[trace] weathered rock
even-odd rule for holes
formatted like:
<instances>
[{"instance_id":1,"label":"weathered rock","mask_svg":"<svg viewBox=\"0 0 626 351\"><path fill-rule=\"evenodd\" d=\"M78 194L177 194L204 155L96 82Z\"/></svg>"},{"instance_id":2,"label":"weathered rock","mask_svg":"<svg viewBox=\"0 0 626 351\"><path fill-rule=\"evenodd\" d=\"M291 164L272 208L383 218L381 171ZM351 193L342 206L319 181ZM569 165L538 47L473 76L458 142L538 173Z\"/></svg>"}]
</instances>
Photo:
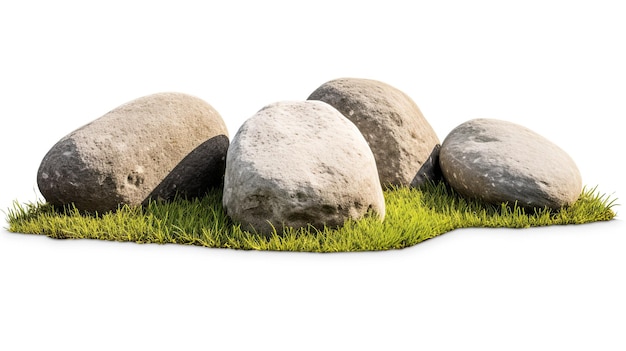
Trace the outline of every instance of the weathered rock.
<instances>
[{"instance_id":1,"label":"weathered rock","mask_svg":"<svg viewBox=\"0 0 626 351\"><path fill-rule=\"evenodd\" d=\"M318 228L342 226L347 219L358 219L370 214L385 218L385 205L374 157L367 143L355 125L328 104L318 101L285 101L266 106L245 122L232 140L227 157L224 184L223 203L226 213L245 230L266 234L272 233L274 226L280 234L283 225L296 228L311 226Z\"/></svg>"},{"instance_id":2,"label":"weathered rock","mask_svg":"<svg viewBox=\"0 0 626 351\"><path fill-rule=\"evenodd\" d=\"M567 153L547 139L524 127L510 122L488 119L475 119L464 123L453 129L445 139L440 150L440 166L445 179L459 194L496 204L506 202L528 208L548 208L557 209L575 202L582 191L582 180L577 166Z\"/></svg>"},{"instance_id":3,"label":"weathered rock","mask_svg":"<svg viewBox=\"0 0 626 351\"><path fill-rule=\"evenodd\" d=\"M309 96L307 100L320 100L330 104L337 109L357 126L369 144L375 156L382 186L395 185L410 185L416 174L440 140L413 100L403 92L385 83L375 80L352 78L343 78L326 82L318 88Z\"/></svg>"},{"instance_id":4,"label":"weathered rock","mask_svg":"<svg viewBox=\"0 0 626 351\"><path fill-rule=\"evenodd\" d=\"M115 209L122 204L136 205L146 203L151 197L168 199L179 193L192 196L202 194L211 187L222 185L225 158L229 143L226 125L216 110L202 99L180 93L160 93L139 98L124 104L62 138L44 157L38 171L37 182L41 193L48 202L57 205L74 204L79 210L100 213Z\"/></svg>"}]
</instances>

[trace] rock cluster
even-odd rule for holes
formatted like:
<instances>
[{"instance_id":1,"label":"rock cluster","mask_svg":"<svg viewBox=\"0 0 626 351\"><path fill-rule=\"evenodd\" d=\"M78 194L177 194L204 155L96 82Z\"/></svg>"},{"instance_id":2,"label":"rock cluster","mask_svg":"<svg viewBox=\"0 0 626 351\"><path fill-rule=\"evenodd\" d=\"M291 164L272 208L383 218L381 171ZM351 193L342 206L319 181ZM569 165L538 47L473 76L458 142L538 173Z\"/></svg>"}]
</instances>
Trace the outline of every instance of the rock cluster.
<instances>
[{"instance_id":1,"label":"rock cluster","mask_svg":"<svg viewBox=\"0 0 626 351\"><path fill-rule=\"evenodd\" d=\"M177 194L200 196L212 187L223 187L223 205L227 215L244 229L264 234L280 233L282 226L320 228L342 226L346 220L374 216L383 221L385 214L384 189L388 186L420 186L429 181L445 181L461 195L496 204L515 203L527 208L560 208L576 201L582 189L581 176L573 160L561 149L543 137L519 125L499 120L477 119L468 121L453 129L441 143L413 100L403 92L385 83L366 79L344 78L323 83L304 101L282 101L267 105L243 123L231 142L224 122L218 112L202 99L181 93L163 93L146 96L127 103L62 138L43 158L37 176L39 189L47 201L55 205L74 204L79 210L99 213L115 210L122 204L141 205L155 198L171 199Z\"/></svg>"}]
</instances>

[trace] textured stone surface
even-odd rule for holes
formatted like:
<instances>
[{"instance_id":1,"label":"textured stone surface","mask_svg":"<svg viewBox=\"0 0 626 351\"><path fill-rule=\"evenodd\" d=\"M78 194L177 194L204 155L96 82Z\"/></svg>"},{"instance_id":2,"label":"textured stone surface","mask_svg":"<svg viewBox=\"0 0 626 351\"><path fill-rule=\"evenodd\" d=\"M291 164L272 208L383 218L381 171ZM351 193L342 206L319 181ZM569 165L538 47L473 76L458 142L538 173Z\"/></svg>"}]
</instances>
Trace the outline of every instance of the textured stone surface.
<instances>
[{"instance_id":1,"label":"textured stone surface","mask_svg":"<svg viewBox=\"0 0 626 351\"><path fill-rule=\"evenodd\" d=\"M413 100L407 95L398 89L380 81L355 78L343 78L326 82L314 91L307 99L312 100L320 100L328 103L337 109L357 126L369 144L375 156L382 186L393 185L409 185L440 140Z\"/></svg>"},{"instance_id":2,"label":"textured stone surface","mask_svg":"<svg viewBox=\"0 0 626 351\"><path fill-rule=\"evenodd\" d=\"M540 208L547 207L554 209L571 204L576 201L582 190L582 180L577 166L567 153L550 141L525 127L506 121L487 119L475 119L464 123L453 129L445 139L440 150L440 166L445 179L453 188L463 195L481 199L487 202L496 204L506 202L513 204L516 200L519 205L528 208L536 207Z\"/></svg>"},{"instance_id":3,"label":"textured stone surface","mask_svg":"<svg viewBox=\"0 0 626 351\"><path fill-rule=\"evenodd\" d=\"M246 121L233 138L227 157L224 184L223 204L227 214L244 229L267 234L272 232L272 224L279 232L283 225L297 228L309 225L319 228L326 226L342 226L347 219L358 219L370 213L384 219L385 205L374 157L367 143L355 125L328 104L318 101L285 101L268 105Z\"/></svg>"},{"instance_id":4,"label":"textured stone surface","mask_svg":"<svg viewBox=\"0 0 626 351\"><path fill-rule=\"evenodd\" d=\"M47 201L56 205L74 203L79 210L103 212L116 209L120 204L142 204L151 197L169 199L177 192L189 195L201 194L213 186L221 185L225 164L225 157L229 142L226 126L217 111L201 99L181 93L160 93L139 98L120 106L88 124L70 133L55 144L42 160L37 176L37 180L40 191Z\"/></svg>"}]
</instances>

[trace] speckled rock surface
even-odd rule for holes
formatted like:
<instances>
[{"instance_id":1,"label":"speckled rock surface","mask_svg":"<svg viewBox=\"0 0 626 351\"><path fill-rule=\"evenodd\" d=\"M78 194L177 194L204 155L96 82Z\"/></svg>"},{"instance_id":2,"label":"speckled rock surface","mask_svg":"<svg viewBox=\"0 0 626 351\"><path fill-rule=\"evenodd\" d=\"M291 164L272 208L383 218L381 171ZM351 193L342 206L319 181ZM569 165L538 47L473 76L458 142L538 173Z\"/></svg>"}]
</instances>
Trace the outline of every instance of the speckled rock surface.
<instances>
[{"instance_id":1,"label":"speckled rock surface","mask_svg":"<svg viewBox=\"0 0 626 351\"><path fill-rule=\"evenodd\" d=\"M347 219L358 219L372 213L383 220L385 213L385 204L374 157L367 143L355 125L328 104L318 101L285 101L268 105L246 121L233 138L227 157L224 183L223 204L228 216L247 230L265 234L271 234L275 226L279 234L283 225L297 228L311 225L319 229L325 225L333 227L342 226Z\"/></svg>"},{"instance_id":2,"label":"speckled rock surface","mask_svg":"<svg viewBox=\"0 0 626 351\"><path fill-rule=\"evenodd\" d=\"M522 126L509 122L490 119L475 119L461 124L451 131L442 144L440 152L440 165L444 177L451 186L461 194L495 204L506 202L512 204L516 202L525 208L544 207L555 209L571 204L577 200L582 190L582 182L580 173L574 161L566 152L542 136Z\"/></svg>"},{"instance_id":3,"label":"speckled rock surface","mask_svg":"<svg viewBox=\"0 0 626 351\"><path fill-rule=\"evenodd\" d=\"M355 78L341 78L324 83L309 96L307 100L320 100L328 103L337 109L357 126L369 144L375 156L381 183L385 188L388 184L397 185L410 185L412 181L439 141L438 137L413 100L402 91L385 83L375 80Z\"/></svg>"},{"instance_id":4,"label":"speckled rock surface","mask_svg":"<svg viewBox=\"0 0 626 351\"><path fill-rule=\"evenodd\" d=\"M41 162L37 176L37 182L41 193L48 202L57 205L73 203L80 210L90 212L103 212L116 209L120 204L136 205L144 203L150 198L170 198L177 192L189 195L200 195L213 186L221 185L225 164L225 158L229 143L227 130L223 120L216 110L205 101L189 95L178 93L160 93L139 98L122 105L64 137L50 149Z\"/></svg>"}]
</instances>

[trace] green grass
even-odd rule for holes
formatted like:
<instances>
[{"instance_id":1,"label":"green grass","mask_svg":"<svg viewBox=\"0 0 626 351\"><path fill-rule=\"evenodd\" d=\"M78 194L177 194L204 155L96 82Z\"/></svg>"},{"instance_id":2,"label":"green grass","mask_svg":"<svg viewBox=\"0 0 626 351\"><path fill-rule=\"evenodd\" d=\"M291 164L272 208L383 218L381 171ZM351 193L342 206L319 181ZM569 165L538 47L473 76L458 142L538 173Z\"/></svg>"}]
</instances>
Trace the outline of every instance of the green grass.
<instances>
[{"instance_id":1,"label":"green grass","mask_svg":"<svg viewBox=\"0 0 626 351\"><path fill-rule=\"evenodd\" d=\"M48 235L52 238L79 239L85 238L143 243L170 243L234 249L324 252L369 251L405 248L458 228L477 227L494 227L523 228L539 226L575 224L612 220L615 216L615 200L597 193L596 188L585 188L576 203L569 207L556 211L544 209L530 213L517 206L504 204L500 206L487 205L479 201L462 198L443 184L432 184L421 190L400 187L385 191L386 217L383 223L374 218L367 218L357 221L349 221L341 228L324 228L320 230L311 227L298 229L281 228L270 237L244 231L226 217L221 205L221 192L217 190L209 193L204 198L190 200L178 198L171 202L155 201L144 207L121 206L117 211L95 216L82 215L75 207L56 208L45 202L25 204L16 203L7 213L8 230L12 232Z\"/></svg>"}]
</instances>

